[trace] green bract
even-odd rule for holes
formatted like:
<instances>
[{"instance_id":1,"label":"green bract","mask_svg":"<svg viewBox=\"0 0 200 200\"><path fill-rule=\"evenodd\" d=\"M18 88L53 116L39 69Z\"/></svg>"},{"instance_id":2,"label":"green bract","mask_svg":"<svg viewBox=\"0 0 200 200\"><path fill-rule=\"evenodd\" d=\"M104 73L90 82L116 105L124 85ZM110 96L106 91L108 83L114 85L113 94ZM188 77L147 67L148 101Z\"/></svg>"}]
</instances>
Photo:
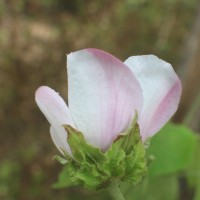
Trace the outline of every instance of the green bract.
<instances>
[{"instance_id":1,"label":"green bract","mask_svg":"<svg viewBox=\"0 0 200 200\"><path fill-rule=\"evenodd\" d=\"M65 153L66 160L56 155L56 159L61 163L65 165L65 167L61 174L60 174L58 183L54 184L54 187L58 188L65 187L73 185L81 185L87 188L96 189L106 188L108 186L114 181L121 182L121 181L130 182L134 184L138 183L146 173L147 169L146 165L145 150L144 144L142 143L138 125L136 122L135 118L132 125L123 133L116 139L107 151L103 152L98 148L96 148L88 144L84 139L83 134L75 129L68 125L63 125L68 133L68 137L67 141L70 147L72 152L73 158L66 152Z\"/></svg>"}]
</instances>

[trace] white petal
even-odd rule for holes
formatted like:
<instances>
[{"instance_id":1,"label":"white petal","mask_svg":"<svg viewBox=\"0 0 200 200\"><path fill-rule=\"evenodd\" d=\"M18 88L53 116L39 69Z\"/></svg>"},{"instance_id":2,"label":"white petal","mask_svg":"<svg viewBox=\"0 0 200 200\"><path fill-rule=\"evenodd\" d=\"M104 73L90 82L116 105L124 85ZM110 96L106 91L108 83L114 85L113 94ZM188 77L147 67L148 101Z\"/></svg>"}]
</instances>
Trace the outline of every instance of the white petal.
<instances>
[{"instance_id":1,"label":"white petal","mask_svg":"<svg viewBox=\"0 0 200 200\"><path fill-rule=\"evenodd\" d=\"M140 85L129 68L116 58L106 52L94 49L87 49L69 54L67 58L68 79L69 91L69 108L77 128L84 133L86 140L91 144L105 150L110 145L117 135L126 129L130 124L136 110L140 113L142 106L143 99Z\"/></svg>"},{"instance_id":2,"label":"white petal","mask_svg":"<svg viewBox=\"0 0 200 200\"><path fill-rule=\"evenodd\" d=\"M63 127L61 126L65 124L66 124L70 125L74 127L74 124L69 110L66 104L63 99L59 96L59 94L52 89L46 86L43 86L37 89L35 96L36 102L40 109L43 113L53 128L51 131L51 135L56 145L59 149L61 148L69 152L69 147L67 143L67 133Z\"/></svg>"},{"instance_id":3,"label":"white petal","mask_svg":"<svg viewBox=\"0 0 200 200\"><path fill-rule=\"evenodd\" d=\"M69 146L67 142L66 133L66 131L62 128L61 127L59 131L58 128L56 129L52 126L50 126L50 134L53 141L55 145L62 154L64 155L66 154L62 151L67 151L71 156L71 151Z\"/></svg>"},{"instance_id":4,"label":"white petal","mask_svg":"<svg viewBox=\"0 0 200 200\"><path fill-rule=\"evenodd\" d=\"M171 117L177 109L181 94L181 84L179 79L170 64L160 59L153 55L146 55L142 56L135 56L128 58L124 63L128 65L139 81L142 88L144 100L144 104L141 116L139 120L140 130L141 128L141 134L144 140L153 135L162 128L162 127Z\"/></svg>"}]
</instances>

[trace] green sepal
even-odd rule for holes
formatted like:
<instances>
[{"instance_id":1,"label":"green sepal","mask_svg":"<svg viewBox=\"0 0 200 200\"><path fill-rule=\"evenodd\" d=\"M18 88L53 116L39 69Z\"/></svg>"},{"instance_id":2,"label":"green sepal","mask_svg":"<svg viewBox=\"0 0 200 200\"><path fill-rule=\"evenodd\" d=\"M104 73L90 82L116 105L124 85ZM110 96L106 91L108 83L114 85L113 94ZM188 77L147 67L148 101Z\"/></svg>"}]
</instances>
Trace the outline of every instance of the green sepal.
<instances>
[{"instance_id":1,"label":"green sepal","mask_svg":"<svg viewBox=\"0 0 200 200\"><path fill-rule=\"evenodd\" d=\"M105 161L104 155L99 148L96 148L86 142L82 133L80 132L79 132L70 126L68 125L64 125L64 127L68 133L68 136L67 141L71 149L72 154L73 156L73 160L79 163L83 162L87 160L90 163L100 164L100 163Z\"/></svg>"},{"instance_id":2,"label":"green sepal","mask_svg":"<svg viewBox=\"0 0 200 200\"><path fill-rule=\"evenodd\" d=\"M107 151L103 152L98 148L94 147L86 142L82 133L76 130L68 125L63 125L68 133L67 141L71 149L73 157L69 157L66 152L68 162L65 165L64 172L61 173L57 184L55 184L57 187L73 185L81 185L87 188L94 189L99 189L108 187L113 181L123 182L130 182L134 184L138 183L146 173L147 169L146 165L145 148L140 136L139 127L136 122L138 117L136 116L133 121L130 127L123 133L119 135ZM67 183L61 183L66 180ZM65 179L71 179L69 181ZM65 169L67 172L66 174Z\"/></svg>"},{"instance_id":3,"label":"green sepal","mask_svg":"<svg viewBox=\"0 0 200 200\"><path fill-rule=\"evenodd\" d=\"M68 161L64 158L58 155L57 155L52 158L56 160L59 162L59 163L65 165Z\"/></svg>"},{"instance_id":4,"label":"green sepal","mask_svg":"<svg viewBox=\"0 0 200 200\"><path fill-rule=\"evenodd\" d=\"M70 173L68 167L68 165L65 165L59 175L58 180L58 181L51 186L55 189L57 189L69 187L74 185L74 184L71 179L70 177Z\"/></svg>"}]
</instances>

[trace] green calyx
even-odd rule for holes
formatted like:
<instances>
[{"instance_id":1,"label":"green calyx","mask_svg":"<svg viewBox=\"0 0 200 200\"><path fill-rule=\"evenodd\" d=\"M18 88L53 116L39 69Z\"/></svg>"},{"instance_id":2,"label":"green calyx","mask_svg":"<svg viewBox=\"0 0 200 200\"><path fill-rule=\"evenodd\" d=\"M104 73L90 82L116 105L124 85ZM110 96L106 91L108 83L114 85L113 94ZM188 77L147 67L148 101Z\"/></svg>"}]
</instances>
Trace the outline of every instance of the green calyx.
<instances>
[{"instance_id":1,"label":"green calyx","mask_svg":"<svg viewBox=\"0 0 200 200\"><path fill-rule=\"evenodd\" d=\"M139 128L136 122L137 118L136 116L130 127L116 139L106 152L102 152L99 148L94 147L88 144L85 140L83 134L75 129L68 125L63 125L68 133L67 141L70 147L72 152L73 158L66 152L65 153L66 160L58 156L55 157L60 163L65 165L65 167L61 173L58 182L53 187L58 188L74 185L81 185L87 188L94 189L99 189L108 187L113 181L122 182L120 181L130 182L134 184L138 183L146 173L147 169L146 165L145 148L144 144L142 143L139 131Z\"/></svg>"}]
</instances>

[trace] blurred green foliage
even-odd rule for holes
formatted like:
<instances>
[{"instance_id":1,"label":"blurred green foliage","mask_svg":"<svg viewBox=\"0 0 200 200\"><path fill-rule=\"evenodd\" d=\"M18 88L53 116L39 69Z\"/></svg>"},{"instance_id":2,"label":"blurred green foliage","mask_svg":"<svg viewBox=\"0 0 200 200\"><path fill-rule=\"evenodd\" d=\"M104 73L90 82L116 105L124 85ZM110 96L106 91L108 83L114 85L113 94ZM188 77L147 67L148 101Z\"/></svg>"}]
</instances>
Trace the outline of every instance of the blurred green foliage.
<instances>
[{"instance_id":1,"label":"blurred green foliage","mask_svg":"<svg viewBox=\"0 0 200 200\"><path fill-rule=\"evenodd\" d=\"M195 135L191 130L182 125L176 125L168 123L156 136L152 138L151 144L148 150L148 154L151 155L151 154L156 158L152 162L149 167L149 175L152 176L167 175L184 169L190 165L192 161L194 154L196 143L197 143Z\"/></svg>"},{"instance_id":2,"label":"blurred green foliage","mask_svg":"<svg viewBox=\"0 0 200 200\"><path fill-rule=\"evenodd\" d=\"M65 63L66 59L65 54L82 48L93 47L103 49L110 52L123 60L131 55L146 54L154 54L175 65L179 58L181 48L186 36L189 32L196 13L197 0L155 0L151 1L145 0L104 0L98 1L90 0L86 1L82 0L0 0L0 50L1 54L0 65L0 139L1 143L0 150L0 199L12 200L19 199L23 200L42 199L110 199L105 192L96 193L79 188L71 188L64 190L54 190L50 187L56 180L61 167L52 158L57 152L48 134L49 126L34 102L34 91L41 85L48 85L61 92L61 96L67 96L67 87ZM172 187L172 198L165 200L177 199L177 188L182 187L177 178L182 175L177 175L176 179L169 177L165 179L159 178L151 186L147 193L158 195L161 190L156 190L157 185L163 188L166 183L170 186L165 192ZM198 180L190 179L189 191L196 187ZM149 195L149 199L155 199ZM190 197L184 199L192 199Z\"/></svg>"},{"instance_id":3,"label":"blurred green foliage","mask_svg":"<svg viewBox=\"0 0 200 200\"><path fill-rule=\"evenodd\" d=\"M18 195L19 186L18 183L20 179L21 173L20 165L19 163L8 160L6 160L2 162L0 166L0 196L2 199L7 198L13 199L17 199Z\"/></svg>"},{"instance_id":4,"label":"blurred green foliage","mask_svg":"<svg viewBox=\"0 0 200 200\"><path fill-rule=\"evenodd\" d=\"M178 182L177 177L171 175L171 176L158 177L149 179L150 178L146 178L142 183L135 187L134 188L130 186L124 185L122 187L126 196L127 200L137 199L148 200L175 200L179 199L179 186Z\"/></svg>"}]
</instances>

